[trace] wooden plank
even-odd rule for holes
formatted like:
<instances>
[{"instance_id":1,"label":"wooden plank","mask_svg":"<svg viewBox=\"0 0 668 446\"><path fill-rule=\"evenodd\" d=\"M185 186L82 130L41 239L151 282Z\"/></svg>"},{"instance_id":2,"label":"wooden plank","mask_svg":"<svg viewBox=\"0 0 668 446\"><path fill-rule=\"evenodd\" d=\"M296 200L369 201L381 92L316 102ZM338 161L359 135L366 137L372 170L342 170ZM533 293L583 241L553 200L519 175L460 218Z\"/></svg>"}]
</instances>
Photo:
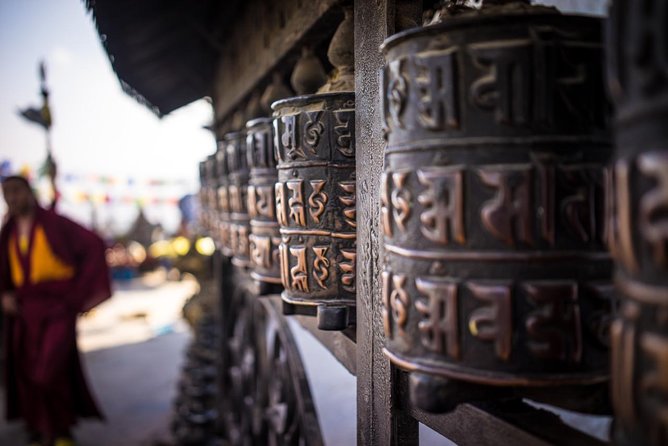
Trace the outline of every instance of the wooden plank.
<instances>
[{"instance_id":1,"label":"wooden plank","mask_svg":"<svg viewBox=\"0 0 668 446\"><path fill-rule=\"evenodd\" d=\"M487 446L510 445L535 446L549 446L549 443L533 435L470 404L462 404L453 412L443 415L430 414L413 407L409 407L409 413L417 420L461 446Z\"/></svg>"},{"instance_id":2,"label":"wooden plank","mask_svg":"<svg viewBox=\"0 0 668 446\"><path fill-rule=\"evenodd\" d=\"M357 371L357 352L356 345L353 339L346 332L324 331L317 328L317 318L310 316L305 316L297 315L293 317L323 345L351 374L356 375Z\"/></svg>"},{"instance_id":3,"label":"wooden plank","mask_svg":"<svg viewBox=\"0 0 668 446\"><path fill-rule=\"evenodd\" d=\"M277 70L284 75L289 75L303 45L316 46L332 35L343 16L343 12L337 6L341 0L321 0L317 1L289 0L278 2L258 0L251 0L245 6L232 25L232 29L223 36L225 50L219 60L214 86L215 122L219 126L238 108L254 89L261 88L271 79L272 72Z\"/></svg>"},{"instance_id":4,"label":"wooden plank","mask_svg":"<svg viewBox=\"0 0 668 446\"><path fill-rule=\"evenodd\" d=\"M409 413L417 420L461 446L490 446L502 444L514 444L542 446L546 445L565 446L605 446L607 443L601 441L563 423L559 417L553 413L527 405L520 400L511 400L489 403L462 404L453 412L446 414L431 414L409 406Z\"/></svg>"},{"instance_id":5,"label":"wooden plank","mask_svg":"<svg viewBox=\"0 0 668 446\"><path fill-rule=\"evenodd\" d=\"M550 411L532 406L520 400L512 400L503 402L491 403L484 405L478 403L477 407L498 418L512 424L516 427L543 439L553 445L602 446L608 444L564 423L558 415Z\"/></svg>"},{"instance_id":6,"label":"wooden plank","mask_svg":"<svg viewBox=\"0 0 668 446\"><path fill-rule=\"evenodd\" d=\"M379 186L383 163L384 141L381 124L379 72L384 62L379 50L381 42L394 31L395 0L364 1L359 0L354 3L355 25L354 37L355 43L356 139L356 160L358 221L365 223L358 225L357 257L357 387L358 445L381 446L410 446L418 444L418 423L396 404L399 399L396 393L404 391L396 386L397 374L382 353L384 339L379 277L381 272L382 247L379 240L380 215Z\"/></svg>"}]
</instances>

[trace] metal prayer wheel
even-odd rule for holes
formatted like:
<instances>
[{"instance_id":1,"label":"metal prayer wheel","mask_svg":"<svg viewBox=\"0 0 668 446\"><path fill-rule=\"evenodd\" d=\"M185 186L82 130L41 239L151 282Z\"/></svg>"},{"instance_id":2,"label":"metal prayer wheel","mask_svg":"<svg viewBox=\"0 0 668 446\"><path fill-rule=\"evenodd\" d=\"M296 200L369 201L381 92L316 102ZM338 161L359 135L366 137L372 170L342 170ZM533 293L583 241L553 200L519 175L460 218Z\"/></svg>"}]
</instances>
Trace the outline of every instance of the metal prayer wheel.
<instances>
[{"instance_id":1,"label":"metal prayer wheel","mask_svg":"<svg viewBox=\"0 0 668 446\"><path fill-rule=\"evenodd\" d=\"M668 134L666 127L668 116L668 0L640 2L635 0L615 0L612 7L608 33L608 82L616 107L616 150L610 167L607 214L608 224L608 245L616 264L615 280L620 306L611 330L612 348L612 399L616 417L613 429L613 443L620 445L648 445L655 446L668 444Z\"/></svg>"},{"instance_id":2,"label":"metal prayer wheel","mask_svg":"<svg viewBox=\"0 0 668 446\"><path fill-rule=\"evenodd\" d=\"M231 240L231 226L230 204L228 188L229 178L229 170L227 160L226 143L222 141L218 143L218 148L215 154L218 178L217 197L217 202L218 216L216 228L217 240L223 255L230 257L233 255Z\"/></svg>"},{"instance_id":3,"label":"metal prayer wheel","mask_svg":"<svg viewBox=\"0 0 668 446\"><path fill-rule=\"evenodd\" d=\"M354 92L339 92L295 97L275 102L272 106L274 110L274 133L278 172L278 181L275 188L277 221L280 227L281 278L285 290L282 294L285 311L317 315L319 328L332 330L343 329L354 323L356 239L355 144Z\"/></svg>"},{"instance_id":4,"label":"metal prayer wheel","mask_svg":"<svg viewBox=\"0 0 668 446\"><path fill-rule=\"evenodd\" d=\"M248 190L248 210L250 218L251 231L250 238L250 249L251 275L255 281L271 284L281 284L279 252L278 248L281 239L276 215L275 196L274 191L277 178L277 171L273 143L272 120L268 118L258 118L248 122L246 127L247 137L246 141L250 178Z\"/></svg>"},{"instance_id":5,"label":"metal prayer wheel","mask_svg":"<svg viewBox=\"0 0 668 446\"><path fill-rule=\"evenodd\" d=\"M204 212L206 216L206 228L208 235L215 238L216 236L216 223L218 218L217 213L217 178L215 154L207 156L205 163L205 174L207 179L206 182L204 208Z\"/></svg>"},{"instance_id":6,"label":"metal prayer wheel","mask_svg":"<svg viewBox=\"0 0 668 446\"><path fill-rule=\"evenodd\" d=\"M224 135L225 153L228 169L228 196L230 212L230 246L232 253L232 263L237 266L242 267L250 266L249 237L250 233L250 220L247 207L247 199L249 179L249 171L246 152L246 132L231 132Z\"/></svg>"},{"instance_id":7,"label":"metal prayer wheel","mask_svg":"<svg viewBox=\"0 0 668 446\"><path fill-rule=\"evenodd\" d=\"M381 194L385 257L382 300L387 355L394 364L411 372L410 392L415 405L429 411L450 410L446 387L468 383L514 389L588 385L604 382L608 379L608 321L611 308L611 262L603 244L604 167L610 152L601 64L602 56L600 19L560 15L554 10L528 6L520 11L461 14L436 25L402 32L384 41L383 106L387 140Z\"/></svg>"},{"instance_id":8,"label":"metal prayer wheel","mask_svg":"<svg viewBox=\"0 0 668 446\"><path fill-rule=\"evenodd\" d=\"M204 160L199 162L199 171L200 187L198 197L199 195L200 209L200 220L201 224L205 231L206 231L208 227L207 214L208 210L207 209L208 196L207 185L206 161Z\"/></svg>"}]
</instances>

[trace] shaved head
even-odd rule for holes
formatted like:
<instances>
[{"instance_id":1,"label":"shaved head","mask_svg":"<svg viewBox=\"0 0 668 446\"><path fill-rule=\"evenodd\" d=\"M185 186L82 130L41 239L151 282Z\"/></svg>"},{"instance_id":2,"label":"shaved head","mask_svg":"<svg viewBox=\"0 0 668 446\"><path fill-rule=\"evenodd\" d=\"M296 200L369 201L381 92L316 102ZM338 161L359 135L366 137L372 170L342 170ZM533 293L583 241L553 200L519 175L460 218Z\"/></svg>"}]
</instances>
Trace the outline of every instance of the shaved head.
<instances>
[{"instance_id":1,"label":"shaved head","mask_svg":"<svg viewBox=\"0 0 668 446\"><path fill-rule=\"evenodd\" d=\"M28 216L34 211L36 204L36 199L29 182L25 177L19 176L10 176L2 179L2 193L8 208L8 212L10 216L17 217Z\"/></svg>"}]
</instances>

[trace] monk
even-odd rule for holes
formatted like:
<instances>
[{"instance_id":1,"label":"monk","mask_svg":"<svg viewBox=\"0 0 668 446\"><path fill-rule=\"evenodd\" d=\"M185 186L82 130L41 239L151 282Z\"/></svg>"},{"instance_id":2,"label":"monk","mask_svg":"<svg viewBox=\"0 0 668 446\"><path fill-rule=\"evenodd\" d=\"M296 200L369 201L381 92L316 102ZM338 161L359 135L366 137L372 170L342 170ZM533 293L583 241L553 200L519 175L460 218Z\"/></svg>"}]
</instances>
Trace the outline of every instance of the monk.
<instances>
[{"instance_id":1,"label":"monk","mask_svg":"<svg viewBox=\"0 0 668 446\"><path fill-rule=\"evenodd\" d=\"M2 192L8 208L8 217L0 233L0 295L4 316L6 363L5 367L7 419L24 419L31 436L30 444L49 446L74 446L70 429L79 417L103 418L84 379L76 342L75 324L78 314L88 310L111 295L108 269L104 257L105 244L97 235L66 218L39 207L28 181L24 177L12 176L2 180Z\"/></svg>"}]
</instances>

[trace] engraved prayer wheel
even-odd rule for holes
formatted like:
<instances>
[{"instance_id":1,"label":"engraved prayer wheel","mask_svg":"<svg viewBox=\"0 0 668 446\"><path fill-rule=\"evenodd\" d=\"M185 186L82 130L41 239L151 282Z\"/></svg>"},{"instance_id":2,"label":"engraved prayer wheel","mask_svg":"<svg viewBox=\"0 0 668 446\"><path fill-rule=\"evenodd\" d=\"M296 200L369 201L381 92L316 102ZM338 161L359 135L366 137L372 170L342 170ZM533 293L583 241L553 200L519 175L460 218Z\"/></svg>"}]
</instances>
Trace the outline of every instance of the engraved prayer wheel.
<instances>
[{"instance_id":1,"label":"engraved prayer wheel","mask_svg":"<svg viewBox=\"0 0 668 446\"><path fill-rule=\"evenodd\" d=\"M281 238L276 217L275 196L274 191L278 176L276 166L273 143L273 133L272 120L268 118L258 118L248 122L246 127L247 135L246 141L248 161L250 168L250 180L248 190L248 209L251 227L250 246L251 275L255 281L270 284L281 284L280 269L279 246Z\"/></svg>"},{"instance_id":2,"label":"engraved prayer wheel","mask_svg":"<svg viewBox=\"0 0 668 446\"><path fill-rule=\"evenodd\" d=\"M207 209L208 196L207 185L206 160L204 160L199 162L199 171L200 187L198 197L199 195L200 209L200 222L202 227L206 232L208 227L207 214L208 210Z\"/></svg>"},{"instance_id":3,"label":"engraved prayer wheel","mask_svg":"<svg viewBox=\"0 0 668 446\"><path fill-rule=\"evenodd\" d=\"M218 144L218 148L215 154L218 178L217 197L218 220L217 229L217 240L223 255L230 257L233 255L231 240L231 225L230 204L228 188L229 180L229 170L227 161L226 142L221 140Z\"/></svg>"},{"instance_id":4,"label":"engraved prayer wheel","mask_svg":"<svg viewBox=\"0 0 668 446\"><path fill-rule=\"evenodd\" d=\"M278 181L275 188L277 221L280 227L281 280L285 289L282 295L286 311L317 315L319 328L332 330L343 329L355 322L356 224L354 92L338 92L294 97L276 102L272 105L274 116L275 147L278 165Z\"/></svg>"},{"instance_id":5,"label":"engraved prayer wheel","mask_svg":"<svg viewBox=\"0 0 668 446\"><path fill-rule=\"evenodd\" d=\"M249 171L246 150L246 133L241 131L228 133L224 135L225 153L228 169L228 195L230 214L230 246L232 253L232 263L237 266L245 268L250 266L249 236L250 232L250 220L247 207L247 199L249 179Z\"/></svg>"},{"instance_id":6,"label":"engraved prayer wheel","mask_svg":"<svg viewBox=\"0 0 668 446\"><path fill-rule=\"evenodd\" d=\"M412 372L410 381L413 403L427 411L451 410L445 386L476 385L510 388L516 394L547 386L577 386L604 383L608 377L608 340L606 328L611 308L611 261L603 245L604 167L611 153L601 66L602 54L600 19L560 15L556 10L527 6L523 9L464 13L439 24L403 32L387 39L382 47L386 59L382 89L387 143L381 193L386 268L382 274L386 354L395 365Z\"/></svg>"},{"instance_id":7,"label":"engraved prayer wheel","mask_svg":"<svg viewBox=\"0 0 668 446\"><path fill-rule=\"evenodd\" d=\"M218 220L217 209L217 183L215 154L207 156L205 164L206 183L204 213L206 216L206 230L209 236L216 238L216 225Z\"/></svg>"},{"instance_id":8,"label":"engraved prayer wheel","mask_svg":"<svg viewBox=\"0 0 668 446\"><path fill-rule=\"evenodd\" d=\"M668 116L668 0L641 1L633 0L615 0L612 7L608 33L608 81L615 105L616 149L610 168L607 208L608 230L608 245L616 265L615 284L620 306L611 329L612 349L612 399L616 417L613 429L613 443L620 445L641 445L655 446L668 444L668 133L666 129Z\"/></svg>"}]
</instances>

